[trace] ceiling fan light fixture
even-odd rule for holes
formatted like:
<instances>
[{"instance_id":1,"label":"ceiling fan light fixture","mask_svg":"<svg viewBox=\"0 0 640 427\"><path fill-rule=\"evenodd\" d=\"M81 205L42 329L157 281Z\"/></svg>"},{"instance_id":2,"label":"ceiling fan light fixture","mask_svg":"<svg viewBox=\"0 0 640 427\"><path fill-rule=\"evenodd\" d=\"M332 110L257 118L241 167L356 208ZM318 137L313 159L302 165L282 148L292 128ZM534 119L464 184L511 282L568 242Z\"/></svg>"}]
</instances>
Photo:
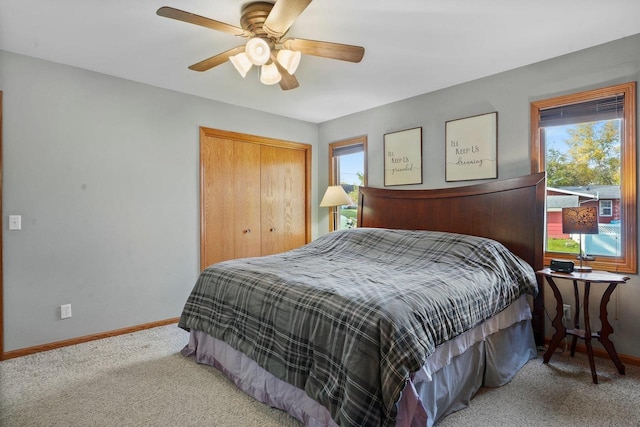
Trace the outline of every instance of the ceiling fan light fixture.
<instances>
[{"instance_id":1,"label":"ceiling fan light fixture","mask_svg":"<svg viewBox=\"0 0 640 427\"><path fill-rule=\"evenodd\" d=\"M245 48L245 52L251 62L256 66L263 65L270 59L270 49L268 43L263 39L258 37L254 37L247 42Z\"/></svg>"},{"instance_id":2,"label":"ceiling fan light fixture","mask_svg":"<svg viewBox=\"0 0 640 427\"><path fill-rule=\"evenodd\" d=\"M245 52L235 55L229 57L230 62L231 62L242 77L244 78L253 65Z\"/></svg>"},{"instance_id":3,"label":"ceiling fan light fixture","mask_svg":"<svg viewBox=\"0 0 640 427\"><path fill-rule=\"evenodd\" d=\"M262 65L261 69L260 80L263 84L268 85L273 85L279 83L282 77L275 64L272 61L271 63Z\"/></svg>"},{"instance_id":4,"label":"ceiling fan light fixture","mask_svg":"<svg viewBox=\"0 0 640 427\"><path fill-rule=\"evenodd\" d=\"M364 47L330 42L284 37L301 13L305 10L312 0L278 0L260 1L251 0L241 6L240 27L167 6L157 9L157 15L241 37L248 40L245 44L232 48L189 66L190 70L201 72L211 69L229 61L244 78L254 65L258 67L271 64L260 71L262 82L266 84L280 83L281 90L286 91L299 87L299 82L294 75L300 62L302 54L356 63L362 60L364 53Z\"/></svg>"},{"instance_id":5,"label":"ceiling fan light fixture","mask_svg":"<svg viewBox=\"0 0 640 427\"><path fill-rule=\"evenodd\" d=\"M297 51L293 51L288 49L280 49L277 54L277 60L289 73L289 74L293 75L297 69L300 63L301 57L301 52Z\"/></svg>"}]
</instances>

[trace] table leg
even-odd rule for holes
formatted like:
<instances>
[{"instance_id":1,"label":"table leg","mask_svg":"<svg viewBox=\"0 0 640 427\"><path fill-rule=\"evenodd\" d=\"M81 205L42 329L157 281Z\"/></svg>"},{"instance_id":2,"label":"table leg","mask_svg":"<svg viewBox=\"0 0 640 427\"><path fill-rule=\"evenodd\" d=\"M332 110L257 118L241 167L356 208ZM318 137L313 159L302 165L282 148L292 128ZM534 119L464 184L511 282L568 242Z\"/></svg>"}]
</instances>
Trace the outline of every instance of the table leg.
<instances>
[{"instance_id":1,"label":"table leg","mask_svg":"<svg viewBox=\"0 0 640 427\"><path fill-rule=\"evenodd\" d=\"M577 280L573 280L574 293L574 297L575 305L574 310L573 329L579 329L579 322L580 304L579 295L578 284ZM573 334L570 354L573 358L575 356L576 344L577 344L578 336Z\"/></svg>"},{"instance_id":2,"label":"table leg","mask_svg":"<svg viewBox=\"0 0 640 427\"><path fill-rule=\"evenodd\" d=\"M589 304L590 282L586 280L585 284L584 297L584 317L585 329L584 336L587 353L590 365L593 383L597 384L598 383L592 346L591 341L592 336L591 335L590 323L589 314Z\"/></svg>"},{"instance_id":3,"label":"table leg","mask_svg":"<svg viewBox=\"0 0 640 427\"><path fill-rule=\"evenodd\" d=\"M609 335L613 333L613 329L608 319L607 305L610 299L610 297L617 285L617 283L610 283L602 298L600 308L600 319L603 327L599 333L599 340L607 351L611 359L614 363L620 374L625 375L625 367L622 363L613 344L609 339Z\"/></svg>"},{"instance_id":4,"label":"table leg","mask_svg":"<svg viewBox=\"0 0 640 427\"><path fill-rule=\"evenodd\" d=\"M549 344L549 346L543 357L543 362L548 363L555 350L566 335L566 330L562 322L563 312L563 302L562 297L554 281L550 276L545 276L553 292L556 302L556 317L553 319L552 324L555 329L555 332Z\"/></svg>"}]
</instances>

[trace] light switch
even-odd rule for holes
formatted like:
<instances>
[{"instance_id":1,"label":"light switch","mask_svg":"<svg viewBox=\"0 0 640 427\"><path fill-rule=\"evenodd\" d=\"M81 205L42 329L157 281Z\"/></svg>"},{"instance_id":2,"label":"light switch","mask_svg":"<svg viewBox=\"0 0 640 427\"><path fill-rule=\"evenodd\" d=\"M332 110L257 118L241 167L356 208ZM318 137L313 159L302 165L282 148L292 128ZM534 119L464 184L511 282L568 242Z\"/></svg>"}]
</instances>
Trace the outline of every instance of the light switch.
<instances>
[{"instance_id":1,"label":"light switch","mask_svg":"<svg viewBox=\"0 0 640 427\"><path fill-rule=\"evenodd\" d=\"M9 215L9 230L21 230L21 215Z\"/></svg>"}]
</instances>

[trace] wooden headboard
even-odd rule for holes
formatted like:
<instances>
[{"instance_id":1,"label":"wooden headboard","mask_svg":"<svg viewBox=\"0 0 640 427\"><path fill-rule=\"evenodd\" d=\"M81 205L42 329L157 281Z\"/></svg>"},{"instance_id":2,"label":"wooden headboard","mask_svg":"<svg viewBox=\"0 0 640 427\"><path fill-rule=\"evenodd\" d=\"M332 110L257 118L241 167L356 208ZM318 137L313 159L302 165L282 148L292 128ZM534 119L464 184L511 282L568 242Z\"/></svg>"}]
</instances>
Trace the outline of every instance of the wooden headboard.
<instances>
[{"instance_id":1,"label":"wooden headboard","mask_svg":"<svg viewBox=\"0 0 640 427\"><path fill-rule=\"evenodd\" d=\"M501 242L510 250L532 266L535 272L543 268L544 242L545 188L545 174L544 172L530 175L480 184L460 187L429 190L396 190L366 187L360 187L358 206L358 227L427 230L453 232L490 238ZM538 280L540 292L534 300L532 324L537 345L542 345L544 340L544 304L542 282Z\"/></svg>"}]
</instances>

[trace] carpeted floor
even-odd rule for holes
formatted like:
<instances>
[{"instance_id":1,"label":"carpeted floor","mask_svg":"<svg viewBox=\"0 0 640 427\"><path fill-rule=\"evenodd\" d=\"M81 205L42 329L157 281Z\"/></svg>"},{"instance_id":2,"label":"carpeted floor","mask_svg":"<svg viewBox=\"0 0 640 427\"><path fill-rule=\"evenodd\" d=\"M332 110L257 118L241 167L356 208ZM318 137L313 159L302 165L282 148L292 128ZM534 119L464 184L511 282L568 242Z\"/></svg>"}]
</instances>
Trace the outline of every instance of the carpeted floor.
<instances>
[{"instance_id":1,"label":"carpeted floor","mask_svg":"<svg viewBox=\"0 0 640 427\"><path fill-rule=\"evenodd\" d=\"M241 427L302 426L299 422L280 411L259 403L241 392L214 368L196 364L191 358L185 358L178 353L187 341L187 333L172 325L0 362L0 427L36 426L196 426ZM627 376L619 376L608 359L596 359L600 385L592 384L586 356L580 354L571 359L567 354L556 353L548 365L542 363L541 357L528 363L510 384L496 389L482 389L467 408L444 419L439 425L443 427L464 426L640 426L640 368L627 366Z\"/></svg>"}]
</instances>

